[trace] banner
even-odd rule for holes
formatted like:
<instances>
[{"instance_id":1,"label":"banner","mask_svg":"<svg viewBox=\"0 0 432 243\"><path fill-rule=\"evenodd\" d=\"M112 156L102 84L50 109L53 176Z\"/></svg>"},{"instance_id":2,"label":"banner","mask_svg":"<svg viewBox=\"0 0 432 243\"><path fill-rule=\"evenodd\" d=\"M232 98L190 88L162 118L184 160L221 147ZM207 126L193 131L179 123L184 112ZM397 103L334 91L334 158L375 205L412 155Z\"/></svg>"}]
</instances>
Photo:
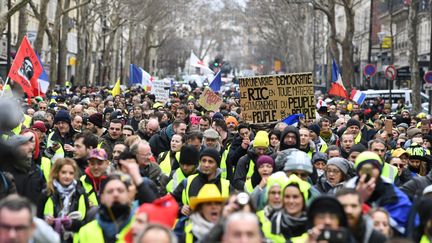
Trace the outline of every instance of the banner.
<instances>
[{"instance_id":1,"label":"banner","mask_svg":"<svg viewBox=\"0 0 432 243\"><path fill-rule=\"evenodd\" d=\"M164 104L169 101L169 97L171 84L171 81L167 79L162 79L164 80L157 80L153 81L152 86L151 93L155 95L157 101L164 103Z\"/></svg>"},{"instance_id":2,"label":"banner","mask_svg":"<svg viewBox=\"0 0 432 243\"><path fill-rule=\"evenodd\" d=\"M206 87L200 97L198 101L198 104L202 106L204 108L209 111L218 111L220 107L220 106L223 102L222 98L220 97L216 94L208 87Z\"/></svg>"},{"instance_id":3,"label":"banner","mask_svg":"<svg viewBox=\"0 0 432 243\"><path fill-rule=\"evenodd\" d=\"M290 74L262 76L239 78L240 94L240 101L242 109L243 120L250 123L254 124L274 122L280 121L290 115L302 113L306 119L315 119L315 103L313 83L312 73L293 73Z\"/></svg>"}]
</instances>

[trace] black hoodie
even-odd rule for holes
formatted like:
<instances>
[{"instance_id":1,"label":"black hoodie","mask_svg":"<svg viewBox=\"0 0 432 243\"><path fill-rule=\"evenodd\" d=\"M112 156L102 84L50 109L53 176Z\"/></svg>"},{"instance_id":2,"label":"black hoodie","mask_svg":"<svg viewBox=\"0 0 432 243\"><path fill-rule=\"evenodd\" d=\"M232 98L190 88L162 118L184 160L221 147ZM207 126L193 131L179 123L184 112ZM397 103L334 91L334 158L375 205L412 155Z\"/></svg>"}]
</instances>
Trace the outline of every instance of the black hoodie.
<instances>
[{"instance_id":1,"label":"black hoodie","mask_svg":"<svg viewBox=\"0 0 432 243\"><path fill-rule=\"evenodd\" d=\"M281 137L280 138L280 151L282 151L286 149L293 148L299 149L300 147L300 136L299 131L296 127L292 126L287 126L282 133ZM290 146L284 143L284 139L288 134L289 133L294 133L296 137L296 144L292 146Z\"/></svg>"}]
</instances>

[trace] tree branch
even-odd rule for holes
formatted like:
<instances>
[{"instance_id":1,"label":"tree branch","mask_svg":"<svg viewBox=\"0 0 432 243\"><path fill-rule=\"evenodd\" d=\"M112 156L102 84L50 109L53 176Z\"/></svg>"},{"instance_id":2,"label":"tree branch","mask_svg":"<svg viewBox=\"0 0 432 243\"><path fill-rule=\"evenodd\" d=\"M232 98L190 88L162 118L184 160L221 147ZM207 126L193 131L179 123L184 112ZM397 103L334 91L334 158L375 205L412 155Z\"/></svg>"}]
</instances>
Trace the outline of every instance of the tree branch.
<instances>
[{"instance_id":1,"label":"tree branch","mask_svg":"<svg viewBox=\"0 0 432 243\"><path fill-rule=\"evenodd\" d=\"M13 6L12 7L9 11L8 9L7 15L7 18L12 18L10 17L14 14L27 4L30 0L22 0L22 1L18 3Z\"/></svg>"},{"instance_id":2,"label":"tree branch","mask_svg":"<svg viewBox=\"0 0 432 243\"><path fill-rule=\"evenodd\" d=\"M91 3L91 0L87 0L89 1L82 3L78 5L76 5L67 9L63 11L62 11L61 15L67 14L69 12L76 9L88 4Z\"/></svg>"}]
</instances>

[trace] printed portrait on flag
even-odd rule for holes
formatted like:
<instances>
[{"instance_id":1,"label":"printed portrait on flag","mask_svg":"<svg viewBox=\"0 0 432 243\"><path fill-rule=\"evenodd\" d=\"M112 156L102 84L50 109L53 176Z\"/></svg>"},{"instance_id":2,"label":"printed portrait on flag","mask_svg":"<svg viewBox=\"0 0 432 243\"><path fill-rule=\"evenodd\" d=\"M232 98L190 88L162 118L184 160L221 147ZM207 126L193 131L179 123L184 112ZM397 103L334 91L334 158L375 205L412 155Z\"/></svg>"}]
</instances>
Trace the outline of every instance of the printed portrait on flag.
<instances>
[{"instance_id":1,"label":"printed portrait on flag","mask_svg":"<svg viewBox=\"0 0 432 243\"><path fill-rule=\"evenodd\" d=\"M30 97L34 97L34 90L38 88L38 79L42 72L42 66L36 54L32 48L26 36L25 36L19 48L9 72L8 77L15 82L20 85L24 92Z\"/></svg>"}]
</instances>

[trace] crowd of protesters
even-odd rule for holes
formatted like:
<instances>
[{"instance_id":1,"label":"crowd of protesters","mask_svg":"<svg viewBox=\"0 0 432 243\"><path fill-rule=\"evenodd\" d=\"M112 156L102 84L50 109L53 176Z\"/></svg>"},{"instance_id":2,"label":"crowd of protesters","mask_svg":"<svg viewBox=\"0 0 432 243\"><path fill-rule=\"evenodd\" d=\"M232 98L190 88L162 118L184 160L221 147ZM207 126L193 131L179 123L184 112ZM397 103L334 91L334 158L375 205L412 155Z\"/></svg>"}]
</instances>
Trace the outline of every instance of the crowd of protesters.
<instances>
[{"instance_id":1,"label":"crowd of protesters","mask_svg":"<svg viewBox=\"0 0 432 243\"><path fill-rule=\"evenodd\" d=\"M326 97L317 97L317 112L315 120L299 120L295 125L282 123L250 124L243 120L238 91L234 86L222 94L224 101L218 112L206 110L196 102L203 91L197 87L181 87L172 91L168 102L159 102L154 95L139 88L130 88L113 98L108 89L80 87L54 90L41 97L25 100L4 97L0 99L0 242L80 242L85 243L108 242L187 242L277 242L429 242L432 238L432 141L431 120L427 114L414 114L399 103L397 110L391 110L391 105L378 98L372 102L359 105L351 101L332 100Z\"/></svg>"}]
</instances>

